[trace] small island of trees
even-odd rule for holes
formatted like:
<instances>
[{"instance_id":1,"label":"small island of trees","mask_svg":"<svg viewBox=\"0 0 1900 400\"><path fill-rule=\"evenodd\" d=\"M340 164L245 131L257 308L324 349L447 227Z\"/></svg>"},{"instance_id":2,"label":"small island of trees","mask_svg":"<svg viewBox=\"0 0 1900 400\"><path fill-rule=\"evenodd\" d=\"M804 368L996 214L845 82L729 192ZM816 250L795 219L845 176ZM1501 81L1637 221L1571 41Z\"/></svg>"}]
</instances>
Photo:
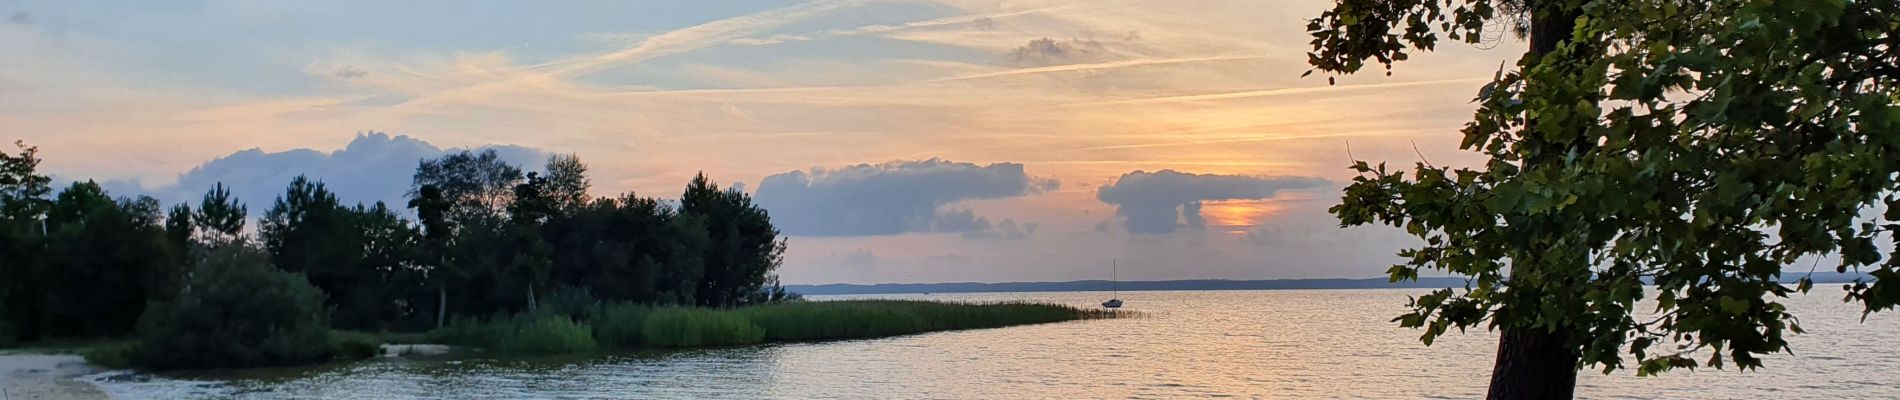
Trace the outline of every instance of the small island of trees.
<instances>
[{"instance_id":1,"label":"small island of trees","mask_svg":"<svg viewBox=\"0 0 1900 400\"><path fill-rule=\"evenodd\" d=\"M489 151L463 151L419 162L406 205L345 204L319 180L295 177L249 230L249 209L220 184L210 189L196 206L178 204L166 209L152 197L113 197L94 181L75 182L53 195L52 180L38 171L38 149L16 142L17 154L0 153L0 346L70 338L131 338L89 350L88 358L98 364L156 369L276 366L372 356L386 337L401 337L509 352L575 352L607 347L673 347L884 336L939 330L993 327L1106 316L1098 312L1044 303L968 304L900 301L803 302L780 287L775 273L787 244L766 213L744 192L721 188L701 173L674 200L626 194L591 199L587 166L572 154L551 156L541 171L527 172Z\"/></svg>"}]
</instances>

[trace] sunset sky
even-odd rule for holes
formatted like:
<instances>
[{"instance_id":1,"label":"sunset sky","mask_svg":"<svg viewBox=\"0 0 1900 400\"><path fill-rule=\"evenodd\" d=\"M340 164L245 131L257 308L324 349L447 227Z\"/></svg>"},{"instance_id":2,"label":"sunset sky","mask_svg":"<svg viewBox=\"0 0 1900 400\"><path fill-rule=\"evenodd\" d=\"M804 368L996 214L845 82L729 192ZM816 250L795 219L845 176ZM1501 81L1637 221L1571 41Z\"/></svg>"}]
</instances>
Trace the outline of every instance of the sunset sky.
<instances>
[{"instance_id":1,"label":"sunset sky","mask_svg":"<svg viewBox=\"0 0 1900 400\"><path fill-rule=\"evenodd\" d=\"M499 146L513 158L536 164L545 154L574 153L591 166L596 196L626 192L673 198L696 171L753 193L791 240L781 276L787 284L1107 279L1111 257L1119 260L1123 280L1212 278L1243 279L1381 276L1408 237L1386 228L1341 229L1326 211L1350 177L1349 159L1458 166L1475 160L1455 148L1475 91L1524 46L1511 38L1483 46L1444 42L1437 53L1418 54L1387 76L1377 67L1329 86L1324 75L1307 76L1305 23L1329 1L652 1L491 2L487 1L126 1L0 0L0 137L41 147L46 171L64 180L96 178L121 195L151 194L169 202L191 199L219 180L237 187L256 213L297 173L324 179L350 201L397 201L416 160L445 149Z\"/></svg>"}]
</instances>

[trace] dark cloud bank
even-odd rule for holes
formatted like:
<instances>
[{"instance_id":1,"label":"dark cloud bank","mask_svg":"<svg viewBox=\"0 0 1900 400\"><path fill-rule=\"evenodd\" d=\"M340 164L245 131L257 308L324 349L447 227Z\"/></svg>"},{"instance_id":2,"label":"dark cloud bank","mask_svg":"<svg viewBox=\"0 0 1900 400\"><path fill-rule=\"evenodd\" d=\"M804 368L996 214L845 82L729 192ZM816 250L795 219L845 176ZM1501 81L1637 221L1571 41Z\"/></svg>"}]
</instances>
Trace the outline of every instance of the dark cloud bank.
<instances>
[{"instance_id":1,"label":"dark cloud bank","mask_svg":"<svg viewBox=\"0 0 1900 400\"><path fill-rule=\"evenodd\" d=\"M1021 224L1009 219L995 223L969 209L954 208L946 209L946 205L959 201L1016 197L1057 189L1059 182L1034 178L1026 174L1022 164L999 163L982 166L936 159L920 161L901 161L879 164L862 164L834 170L793 171L766 177L759 183L756 193L757 202L771 212L775 225L788 234L812 236L862 236L925 232L961 233L968 238L1021 239L1034 231L1035 224Z\"/></svg>"},{"instance_id":2,"label":"dark cloud bank","mask_svg":"<svg viewBox=\"0 0 1900 400\"><path fill-rule=\"evenodd\" d=\"M372 132L359 135L343 149L326 153L309 149L298 149L279 152L265 152L259 149L244 150L209 161L181 175L177 182L168 186L147 189L130 182L109 182L108 187L119 195L148 194L167 203L196 202L213 184L223 182L255 215L262 214L295 176L304 175L322 181L346 203L384 201L396 208L403 208L404 196L419 161L462 149L443 149L407 136ZM527 169L540 169L548 154L533 148L506 145L482 147L495 149L504 160Z\"/></svg>"},{"instance_id":3,"label":"dark cloud bank","mask_svg":"<svg viewBox=\"0 0 1900 400\"><path fill-rule=\"evenodd\" d=\"M1202 202L1228 200L1254 200L1270 198L1282 191L1318 187L1328 184L1324 179L1305 177L1270 177L1182 173L1172 170L1163 170L1155 172L1137 171L1122 175L1115 183L1098 188L1097 199L1117 206L1117 213L1130 233L1170 233L1182 227L1197 228L1204 227L1205 221L1200 214Z\"/></svg>"}]
</instances>

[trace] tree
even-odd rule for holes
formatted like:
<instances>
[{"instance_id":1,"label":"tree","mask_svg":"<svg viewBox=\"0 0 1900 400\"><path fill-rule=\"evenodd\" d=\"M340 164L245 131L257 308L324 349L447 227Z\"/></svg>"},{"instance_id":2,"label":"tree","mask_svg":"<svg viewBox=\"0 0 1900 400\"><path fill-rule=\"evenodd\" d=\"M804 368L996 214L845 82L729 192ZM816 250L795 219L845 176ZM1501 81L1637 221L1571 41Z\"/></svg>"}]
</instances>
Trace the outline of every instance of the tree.
<instances>
[{"instance_id":1,"label":"tree","mask_svg":"<svg viewBox=\"0 0 1900 400\"><path fill-rule=\"evenodd\" d=\"M36 147L28 147L22 142L15 142L18 154L0 153L0 336L16 339L30 339L36 336L33 331L39 318L37 307L40 287L31 283L35 265L44 251L44 215L51 202L46 198L51 191L49 177L39 174L37 168L41 160Z\"/></svg>"},{"instance_id":2,"label":"tree","mask_svg":"<svg viewBox=\"0 0 1900 400\"><path fill-rule=\"evenodd\" d=\"M51 192L50 178L36 172L41 160L37 155L39 148L26 146L23 141L16 141L15 145L19 150L19 154L8 154L0 151L0 217L23 220L39 217L50 204L46 199Z\"/></svg>"},{"instance_id":3,"label":"tree","mask_svg":"<svg viewBox=\"0 0 1900 400\"><path fill-rule=\"evenodd\" d=\"M545 180L541 189L548 200L551 209L569 212L588 205L591 182L586 175L587 167L576 155L550 155L545 167Z\"/></svg>"},{"instance_id":4,"label":"tree","mask_svg":"<svg viewBox=\"0 0 1900 400\"><path fill-rule=\"evenodd\" d=\"M149 198L114 200L95 182L76 182L58 195L48 212L46 222L48 233L43 257L29 274L31 283L37 288L38 301L29 304L39 309L39 335L57 337L90 337L119 335L129 332L148 301L172 290L183 274L177 249L172 248L165 235L157 201Z\"/></svg>"},{"instance_id":5,"label":"tree","mask_svg":"<svg viewBox=\"0 0 1900 400\"><path fill-rule=\"evenodd\" d=\"M419 260L423 265L429 283L437 289L437 299L436 328L442 328L446 322L449 286L455 281L466 276L460 269L455 267L449 251L453 247L455 234L454 227L448 218L448 212L453 206L438 187L432 184L419 187L406 206L416 211L422 233Z\"/></svg>"},{"instance_id":6,"label":"tree","mask_svg":"<svg viewBox=\"0 0 1900 400\"><path fill-rule=\"evenodd\" d=\"M506 270L520 275L526 296L526 307L531 310L537 306L535 292L546 284L551 267L551 249L542 236L543 225L557 213L557 199L551 196L553 189L550 181L531 171L525 181L515 187L513 201L509 204L510 223L505 229L510 240L507 244L512 251L508 255L511 262Z\"/></svg>"},{"instance_id":7,"label":"tree","mask_svg":"<svg viewBox=\"0 0 1900 400\"><path fill-rule=\"evenodd\" d=\"M244 237L243 231L248 215L246 207L233 198L228 188L217 182L203 197L196 213L193 217L193 221L197 226L199 241L210 247L219 247L242 241Z\"/></svg>"},{"instance_id":8,"label":"tree","mask_svg":"<svg viewBox=\"0 0 1900 400\"><path fill-rule=\"evenodd\" d=\"M238 243L211 250L194 270L186 287L174 298L157 303L139 319L137 333L140 340L135 361L142 366L159 369L251 367L292 365L318 361L330 356L329 333L322 292L305 281L301 275L272 268L264 252L246 244Z\"/></svg>"},{"instance_id":9,"label":"tree","mask_svg":"<svg viewBox=\"0 0 1900 400\"><path fill-rule=\"evenodd\" d=\"M1480 169L1454 168L1420 163L1409 172L1356 162L1357 177L1333 211L1345 226L1379 223L1402 227L1426 244L1400 253L1407 261L1389 270L1392 280L1416 279L1421 270L1434 269L1470 277L1466 289L1438 291L1412 300L1412 311L1394 320L1404 326L1423 328L1426 345L1448 329L1482 326L1502 332L1490 389L1491 398L1569 398L1578 368L1623 369L1626 350L1644 376L1680 367L1758 367L1761 355L1788 350L1782 334L1802 331L1778 299L1811 288L1806 276L1790 289L1779 282L1784 270L1806 259L1838 254L1837 271L1869 269L1874 281L1847 285L1847 297L1874 313L1900 304L1900 253L1883 258L1874 243L1900 231L1900 110L1900 66L1900 3L1888 1L1800 2L1706 1L1343 0L1307 26L1314 37L1310 63L1319 71L1350 75L1372 60L1389 68L1413 50L1433 50L1440 34L1474 44L1507 30L1530 39L1529 52L1479 92L1477 116L1465 126L1461 147L1491 158ZM1658 301L1656 315L1638 317L1635 303L1647 297Z\"/></svg>"},{"instance_id":10,"label":"tree","mask_svg":"<svg viewBox=\"0 0 1900 400\"><path fill-rule=\"evenodd\" d=\"M409 292L399 286L400 276L409 273L413 235L409 225L380 202L373 207L344 207L323 183L299 176L287 188L285 194L277 198L260 223L260 237L274 264L286 271L305 274L307 279L327 295L327 305L334 308L332 320L337 326L353 329L381 329L399 317L398 299Z\"/></svg>"},{"instance_id":11,"label":"tree","mask_svg":"<svg viewBox=\"0 0 1900 400\"><path fill-rule=\"evenodd\" d=\"M704 275L699 284L696 299L699 305L720 307L738 305L754 298L782 262L785 242L778 237L779 232L771 223L766 211L751 202L750 195L734 190L722 190L701 172L692 180L682 195L680 210L681 214L692 214L703 218L705 230L710 241L704 253Z\"/></svg>"},{"instance_id":12,"label":"tree","mask_svg":"<svg viewBox=\"0 0 1900 400\"><path fill-rule=\"evenodd\" d=\"M449 220L464 221L476 218L502 218L511 202L514 189L523 179L522 170L503 161L495 150L489 149L478 153L463 151L431 160L421 161L415 174L409 195L412 199L420 195L424 187L432 186L439 190L442 198L450 202Z\"/></svg>"},{"instance_id":13,"label":"tree","mask_svg":"<svg viewBox=\"0 0 1900 400\"><path fill-rule=\"evenodd\" d=\"M549 221L544 230L546 239L552 247L552 280L558 285L582 288L606 301L652 304L693 304L704 268L702 260L709 243L702 218L694 215L682 215L658 199L639 197L631 192L616 198L601 198L570 214L563 214Z\"/></svg>"}]
</instances>

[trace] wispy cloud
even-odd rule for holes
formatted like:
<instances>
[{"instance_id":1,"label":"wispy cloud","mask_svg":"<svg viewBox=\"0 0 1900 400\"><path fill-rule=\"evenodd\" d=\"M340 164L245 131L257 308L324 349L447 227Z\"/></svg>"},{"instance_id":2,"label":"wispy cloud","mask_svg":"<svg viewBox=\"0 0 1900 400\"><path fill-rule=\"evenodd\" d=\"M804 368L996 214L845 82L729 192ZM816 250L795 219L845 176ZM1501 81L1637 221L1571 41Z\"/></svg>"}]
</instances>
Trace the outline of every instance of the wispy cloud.
<instances>
[{"instance_id":1,"label":"wispy cloud","mask_svg":"<svg viewBox=\"0 0 1900 400\"><path fill-rule=\"evenodd\" d=\"M1089 71L1161 65L1216 62L1246 60L1254 60L1266 58L1262 56L1212 56L1210 57L1198 57L1155 59L1138 59L1106 62L1009 69L1000 71L935 79L929 82L945 82L993 78L1024 75Z\"/></svg>"},{"instance_id":2,"label":"wispy cloud","mask_svg":"<svg viewBox=\"0 0 1900 400\"><path fill-rule=\"evenodd\" d=\"M1072 107L1118 105L1128 105L1241 99L1319 93L1332 93L1380 89L1478 83L1490 81L1483 78L1452 79L1332 86L1323 86L1254 90L1234 92L1199 94L1115 100L1066 104Z\"/></svg>"}]
</instances>

